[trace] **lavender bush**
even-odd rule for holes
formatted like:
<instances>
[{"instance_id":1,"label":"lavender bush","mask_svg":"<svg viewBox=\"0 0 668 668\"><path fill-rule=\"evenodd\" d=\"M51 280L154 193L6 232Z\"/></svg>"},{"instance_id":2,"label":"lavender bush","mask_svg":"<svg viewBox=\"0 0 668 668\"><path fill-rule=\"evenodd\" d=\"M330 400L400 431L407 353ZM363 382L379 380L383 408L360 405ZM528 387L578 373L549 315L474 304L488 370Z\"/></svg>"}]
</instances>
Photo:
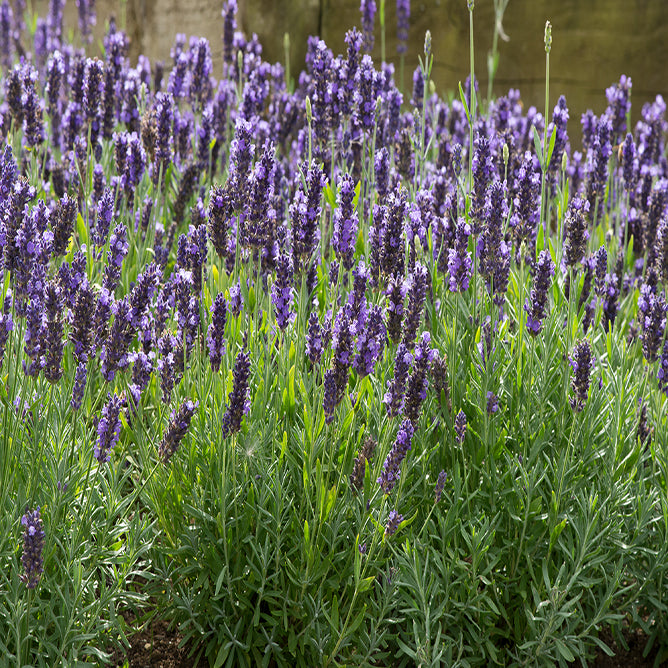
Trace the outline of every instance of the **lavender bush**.
<instances>
[{"instance_id":1,"label":"lavender bush","mask_svg":"<svg viewBox=\"0 0 668 668\"><path fill-rule=\"evenodd\" d=\"M458 96L439 97L429 84L434 55L429 34L408 92L384 55L386 2L361 2L360 24L340 46L309 39L305 69L294 82L281 64L264 61L260 43L236 30L236 1L223 4L220 46L178 35L165 70L143 58L130 62L128 36L110 20L100 53L89 41L96 3L78 1L80 30L73 45L65 40L61 2L51 2L49 17L21 16L22 3L0 2L0 265L4 299L0 319L0 561L0 653L10 666L107 663L135 628L125 619L165 618L181 631L194 660L216 666L553 665L592 658L604 626L640 628L667 658L668 497L667 404L668 163L665 156L666 106L661 96L643 106L635 128L630 125L630 78L606 89L607 110L582 116L582 139L568 136L566 98L544 112L522 106L518 90L481 105L474 65ZM411 11L403 0L396 7L403 71ZM490 76L496 71L505 2L498 2ZM381 26L382 62L370 58L377 10ZM211 54L223 46L223 68L216 71ZM466 2L473 32L474 2ZM552 35L547 25L547 73Z\"/></svg>"}]
</instances>

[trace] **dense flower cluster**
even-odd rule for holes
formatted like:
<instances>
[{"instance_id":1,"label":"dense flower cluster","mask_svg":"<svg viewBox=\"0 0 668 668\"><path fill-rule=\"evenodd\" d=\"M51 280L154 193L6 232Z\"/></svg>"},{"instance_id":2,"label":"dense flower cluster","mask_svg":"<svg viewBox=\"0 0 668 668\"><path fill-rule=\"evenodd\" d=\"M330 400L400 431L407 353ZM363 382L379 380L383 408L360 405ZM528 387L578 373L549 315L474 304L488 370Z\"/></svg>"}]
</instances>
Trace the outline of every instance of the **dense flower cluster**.
<instances>
[{"instance_id":1,"label":"dense flower cluster","mask_svg":"<svg viewBox=\"0 0 668 668\"><path fill-rule=\"evenodd\" d=\"M22 557L23 573L20 580L25 583L27 588L32 589L36 587L40 580L43 572L43 558L42 554L44 546L45 534L43 527L43 521L40 515L40 508L38 505L33 511L27 510L21 519L21 523L24 528L23 552Z\"/></svg>"}]
</instances>

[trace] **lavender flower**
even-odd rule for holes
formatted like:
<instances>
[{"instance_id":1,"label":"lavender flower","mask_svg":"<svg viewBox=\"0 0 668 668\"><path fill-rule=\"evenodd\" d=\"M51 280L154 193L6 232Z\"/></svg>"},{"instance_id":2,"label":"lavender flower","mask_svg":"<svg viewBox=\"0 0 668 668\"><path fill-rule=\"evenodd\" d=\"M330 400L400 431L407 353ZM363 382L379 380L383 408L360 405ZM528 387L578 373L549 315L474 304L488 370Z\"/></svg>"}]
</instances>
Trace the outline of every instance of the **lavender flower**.
<instances>
[{"instance_id":1,"label":"lavender flower","mask_svg":"<svg viewBox=\"0 0 668 668\"><path fill-rule=\"evenodd\" d=\"M376 191L382 200L387 195L389 183L389 152L387 148L383 146L375 155L374 167Z\"/></svg>"},{"instance_id":2,"label":"lavender flower","mask_svg":"<svg viewBox=\"0 0 668 668\"><path fill-rule=\"evenodd\" d=\"M351 487L355 490L362 490L364 483L365 472L367 461L370 465L377 445L376 441L371 437L367 437L359 451L357 456L354 460L353 466L353 470L350 476L350 481Z\"/></svg>"},{"instance_id":3,"label":"lavender flower","mask_svg":"<svg viewBox=\"0 0 668 668\"><path fill-rule=\"evenodd\" d=\"M417 427L417 423L421 406L426 398L428 383L428 372L431 359L436 355L436 351L431 348L430 344L431 338L429 332L423 332L415 351L413 368L407 383L406 389L406 393L403 405L403 413L411 422L414 427Z\"/></svg>"},{"instance_id":4,"label":"lavender flower","mask_svg":"<svg viewBox=\"0 0 668 668\"><path fill-rule=\"evenodd\" d=\"M528 315L526 325L529 332L534 336L538 334L542 327L542 322L546 315L547 311L547 295L555 269L555 265L548 250L542 250L536 264L534 286L531 291L530 299L525 302L524 308Z\"/></svg>"},{"instance_id":5,"label":"lavender flower","mask_svg":"<svg viewBox=\"0 0 668 668\"><path fill-rule=\"evenodd\" d=\"M404 303L407 290L406 284L402 276L397 274L390 277L386 291L387 305L386 309L387 327L387 332L390 338L394 343L398 343L401 337L403 317L404 313Z\"/></svg>"},{"instance_id":6,"label":"lavender flower","mask_svg":"<svg viewBox=\"0 0 668 668\"><path fill-rule=\"evenodd\" d=\"M294 275L292 258L288 248L282 243L277 260L276 273L276 278L272 286L272 301L277 325L283 331L294 318L295 314L291 310L294 298L292 286ZM282 238L285 236L283 231Z\"/></svg>"},{"instance_id":7,"label":"lavender flower","mask_svg":"<svg viewBox=\"0 0 668 668\"><path fill-rule=\"evenodd\" d=\"M664 343L657 375L658 384L659 390L663 392L668 397L668 339L664 341Z\"/></svg>"},{"instance_id":8,"label":"lavender flower","mask_svg":"<svg viewBox=\"0 0 668 668\"><path fill-rule=\"evenodd\" d=\"M123 261L129 250L129 244L127 238L127 231L124 223L119 223L114 229L109 240L109 249L107 255L107 263L105 267L103 281L103 288L109 291L112 295L120 282L121 268Z\"/></svg>"},{"instance_id":9,"label":"lavender flower","mask_svg":"<svg viewBox=\"0 0 668 668\"><path fill-rule=\"evenodd\" d=\"M63 338L62 305L62 292L55 282L51 281L46 285L45 296L45 310L46 314L45 333L45 344L44 375L47 381L53 384L58 382L63 375L62 363L64 343Z\"/></svg>"},{"instance_id":10,"label":"lavender flower","mask_svg":"<svg viewBox=\"0 0 668 668\"><path fill-rule=\"evenodd\" d=\"M242 350L237 355L234 366L233 375L233 385L232 390L228 396L228 404L222 420L222 434L223 438L240 430L243 416L250 411L249 387L250 367L250 355L248 351Z\"/></svg>"},{"instance_id":11,"label":"lavender flower","mask_svg":"<svg viewBox=\"0 0 668 668\"><path fill-rule=\"evenodd\" d=\"M44 141L43 113L40 98L34 87L38 78L37 71L30 66L24 79L24 91L21 98L24 135L26 146L31 149L33 149Z\"/></svg>"},{"instance_id":12,"label":"lavender flower","mask_svg":"<svg viewBox=\"0 0 668 668\"><path fill-rule=\"evenodd\" d=\"M404 519L403 515L400 514L394 509L390 511L385 531L385 537L392 536L396 531L401 523Z\"/></svg>"},{"instance_id":13,"label":"lavender flower","mask_svg":"<svg viewBox=\"0 0 668 668\"><path fill-rule=\"evenodd\" d=\"M489 417L496 413L499 409L498 398L493 392L489 391L487 393L487 413Z\"/></svg>"},{"instance_id":14,"label":"lavender flower","mask_svg":"<svg viewBox=\"0 0 668 668\"><path fill-rule=\"evenodd\" d=\"M0 62L5 71L11 69L12 59L12 10L8 0L4 0L0 6Z\"/></svg>"},{"instance_id":15,"label":"lavender flower","mask_svg":"<svg viewBox=\"0 0 668 668\"><path fill-rule=\"evenodd\" d=\"M404 221L407 210L407 193L399 184L397 189L390 194L387 199L387 214L377 231L378 237L376 241L380 252L380 270L386 277L404 273Z\"/></svg>"},{"instance_id":16,"label":"lavender flower","mask_svg":"<svg viewBox=\"0 0 668 668\"><path fill-rule=\"evenodd\" d=\"M163 180L168 168L172 161L174 156L173 151L173 134L172 129L174 121L174 97L169 93L158 92L156 96L155 101L155 112L157 128L157 143L155 153L156 163L159 168L158 172L154 174L154 179L157 183L160 173Z\"/></svg>"},{"instance_id":17,"label":"lavender flower","mask_svg":"<svg viewBox=\"0 0 668 668\"><path fill-rule=\"evenodd\" d=\"M238 211L242 209L248 198L248 178L255 149L252 139L253 127L252 123L242 118L237 118L235 125L235 133L230 148L230 154L228 172L228 179L225 186L226 191L231 199L232 211Z\"/></svg>"},{"instance_id":18,"label":"lavender flower","mask_svg":"<svg viewBox=\"0 0 668 668\"><path fill-rule=\"evenodd\" d=\"M84 42L89 43L92 41L92 28L96 23L95 0L76 0L76 3L78 11L78 26Z\"/></svg>"},{"instance_id":19,"label":"lavender flower","mask_svg":"<svg viewBox=\"0 0 668 668\"><path fill-rule=\"evenodd\" d=\"M591 150L593 154L592 161L586 185L586 198L590 206L589 212L595 222L599 220L602 213L607 179L608 163L612 153L612 144L611 139L612 125L608 116L602 115L599 120L596 133Z\"/></svg>"},{"instance_id":20,"label":"lavender flower","mask_svg":"<svg viewBox=\"0 0 668 668\"><path fill-rule=\"evenodd\" d=\"M566 213L564 226L565 228L565 239L563 249L563 263L565 268L574 267L581 261L585 254L589 233L587 230L587 224L585 216L589 210L590 206L588 201L576 196L569 203Z\"/></svg>"},{"instance_id":21,"label":"lavender flower","mask_svg":"<svg viewBox=\"0 0 668 668\"><path fill-rule=\"evenodd\" d=\"M448 410L451 410L450 393L448 379L448 369L447 356L444 352L442 356L437 353L431 358L430 369L430 373L433 387L439 399L443 391Z\"/></svg>"},{"instance_id":22,"label":"lavender flower","mask_svg":"<svg viewBox=\"0 0 668 668\"><path fill-rule=\"evenodd\" d=\"M369 278L369 273L362 257L353 271L353 289L349 295L348 300L349 312L352 323L354 327L354 333L356 334L362 331L366 323L368 314L367 309L366 288Z\"/></svg>"},{"instance_id":23,"label":"lavender flower","mask_svg":"<svg viewBox=\"0 0 668 668\"><path fill-rule=\"evenodd\" d=\"M465 413L461 409L455 419L454 429L456 434L456 440L459 445L462 445L464 441L467 428L467 418Z\"/></svg>"},{"instance_id":24,"label":"lavender flower","mask_svg":"<svg viewBox=\"0 0 668 668\"><path fill-rule=\"evenodd\" d=\"M472 261L470 253L468 251L468 240L471 233L471 228L462 216L457 223L455 231L455 241L454 248L449 249L448 258L449 288L451 292L464 292L468 289L472 266Z\"/></svg>"},{"instance_id":25,"label":"lavender flower","mask_svg":"<svg viewBox=\"0 0 668 668\"><path fill-rule=\"evenodd\" d=\"M447 473L443 470L441 470L438 476L437 482L435 488L435 504L439 503L447 480Z\"/></svg>"},{"instance_id":26,"label":"lavender flower","mask_svg":"<svg viewBox=\"0 0 668 668\"><path fill-rule=\"evenodd\" d=\"M561 167L563 154L568 142L568 135L567 130L569 115L565 97L561 95L553 111L552 122L548 129L547 136L550 137L552 132L556 132L554 146L547 172L549 182L553 190L556 186L558 174Z\"/></svg>"},{"instance_id":27,"label":"lavender flower","mask_svg":"<svg viewBox=\"0 0 668 668\"><path fill-rule=\"evenodd\" d=\"M106 243L114 211L114 198L113 191L109 187L105 188L101 199L98 204L97 210L96 223L93 232L93 238L95 245L99 248L103 247Z\"/></svg>"},{"instance_id":28,"label":"lavender flower","mask_svg":"<svg viewBox=\"0 0 668 668\"><path fill-rule=\"evenodd\" d=\"M111 461L109 453L118 442L121 428L120 412L126 401L123 396L108 393L107 402L102 409L101 416L98 422L97 428L98 438L94 450L94 455L100 464Z\"/></svg>"},{"instance_id":29,"label":"lavender flower","mask_svg":"<svg viewBox=\"0 0 668 668\"><path fill-rule=\"evenodd\" d=\"M122 300L115 302L111 308L114 318L109 335L104 343L100 355L101 373L106 382L112 382L117 372L125 370L129 365L129 348L136 333L132 325L132 311L129 301L129 297L125 296Z\"/></svg>"},{"instance_id":30,"label":"lavender flower","mask_svg":"<svg viewBox=\"0 0 668 668\"><path fill-rule=\"evenodd\" d=\"M620 283L615 273L606 273L604 281L602 301L603 321L604 329L606 332L613 327L619 307L618 301L619 293L619 287Z\"/></svg>"},{"instance_id":31,"label":"lavender flower","mask_svg":"<svg viewBox=\"0 0 668 668\"><path fill-rule=\"evenodd\" d=\"M131 318L131 324L134 329L146 329L149 317L148 312L150 303L158 288L161 281L161 273L160 269L156 263L151 262L137 278L137 280L130 294Z\"/></svg>"},{"instance_id":32,"label":"lavender flower","mask_svg":"<svg viewBox=\"0 0 668 668\"><path fill-rule=\"evenodd\" d=\"M374 42L374 27L376 11L377 8L375 0L361 0L360 6L362 30L364 38L363 49L369 53L373 50Z\"/></svg>"},{"instance_id":33,"label":"lavender flower","mask_svg":"<svg viewBox=\"0 0 668 668\"><path fill-rule=\"evenodd\" d=\"M407 46L409 31L410 7L410 0L397 0L396 4L397 28L397 53L401 54L405 54L407 50Z\"/></svg>"},{"instance_id":34,"label":"lavender flower","mask_svg":"<svg viewBox=\"0 0 668 668\"><path fill-rule=\"evenodd\" d=\"M21 519L21 523L24 528L24 535L22 561L23 573L20 577L21 581L25 584L28 589L34 589L40 581L43 570L43 558L42 554L44 546L45 533L43 529L43 522L40 516L40 508L38 505L35 510L31 511L26 508L26 512Z\"/></svg>"},{"instance_id":35,"label":"lavender flower","mask_svg":"<svg viewBox=\"0 0 668 668\"><path fill-rule=\"evenodd\" d=\"M241 285L239 281L237 283L229 287L229 292L228 311L234 316L238 316L243 308L244 304L243 296L241 292Z\"/></svg>"},{"instance_id":36,"label":"lavender flower","mask_svg":"<svg viewBox=\"0 0 668 668\"><path fill-rule=\"evenodd\" d=\"M638 161L636 157L636 150L633 135L628 133L624 141L622 148L622 170L625 190L629 193L633 192L637 183L638 173Z\"/></svg>"},{"instance_id":37,"label":"lavender flower","mask_svg":"<svg viewBox=\"0 0 668 668\"><path fill-rule=\"evenodd\" d=\"M179 407L178 411L173 411L167 431L159 445L158 452L160 459L166 464L176 452L189 427L193 416L199 405L198 401L187 400Z\"/></svg>"},{"instance_id":38,"label":"lavender flower","mask_svg":"<svg viewBox=\"0 0 668 668\"><path fill-rule=\"evenodd\" d=\"M422 317L426 295L428 275L426 267L417 262L411 276L408 291L408 305L405 319L403 329L402 341L408 350L412 350L415 346L415 340Z\"/></svg>"},{"instance_id":39,"label":"lavender flower","mask_svg":"<svg viewBox=\"0 0 668 668\"><path fill-rule=\"evenodd\" d=\"M223 294L219 293L215 299L211 309L212 316L212 320L207 332L207 343L212 370L215 372L219 371L222 359L225 352L225 345L224 332L227 319L227 302Z\"/></svg>"},{"instance_id":40,"label":"lavender flower","mask_svg":"<svg viewBox=\"0 0 668 668\"><path fill-rule=\"evenodd\" d=\"M318 240L318 222L320 218L322 191L326 183L326 179L321 166L313 164L308 170L305 165L302 169L305 176L306 187L300 182L289 209L292 226L293 252L296 270L306 266L317 246Z\"/></svg>"},{"instance_id":41,"label":"lavender flower","mask_svg":"<svg viewBox=\"0 0 668 668\"><path fill-rule=\"evenodd\" d=\"M131 398L131 410L136 410L141 398L141 394L146 388L150 382L154 368L155 352L151 351L147 353L143 351L140 351L129 354L129 360L133 363L132 374L132 381L129 387Z\"/></svg>"},{"instance_id":42,"label":"lavender flower","mask_svg":"<svg viewBox=\"0 0 668 668\"><path fill-rule=\"evenodd\" d=\"M488 290L491 294L499 296L505 294L508 282L509 260L509 250L503 237L503 225L508 212L505 194L505 185L499 181L493 181L487 190L483 214L484 226L477 245L477 253L480 260L480 273L485 279ZM504 303L501 297L500 304Z\"/></svg>"},{"instance_id":43,"label":"lavender flower","mask_svg":"<svg viewBox=\"0 0 668 668\"><path fill-rule=\"evenodd\" d=\"M27 376L37 376L43 365L44 344L45 332L45 319L44 308L42 300L35 296L28 304L26 311L26 328L24 336L25 345L23 350L31 361L28 365L23 360L23 369Z\"/></svg>"},{"instance_id":44,"label":"lavender flower","mask_svg":"<svg viewBox=\"0 0 668 668\"><path fill-rule=\"evenodd\" d=\"M404 396L406 383L413 358L412 354L408 350L403 342L399 344L395 358L394 372L394 376L392 380L387 382L387 391L384 396L383 400L389 416L394 416L399 413L403 405Z\"/></svg>"},{"instance_id":45,"label":"lavender flower","mask_svg":"<svg viewBox=\"0 0 668 668\"><path fill-rule=\"evenodd\" d=\"M306 336L306 354L311 365L315 366L320 362L323 351L323 332L316 312L312 311L309 316L308 324L308 328Z\"/></svg>"},{"instance_id":46,"label":"lavender flower","mask_svg":"<svg viewBox=\"0 0 668 668\"><path fill-rule=\"evenodd\" d=\"M273 237L276 218L276 213L272 206L272 202L274 195L274 178L276 169L275 148L271 141L266 141L260 161L255 166L250 177L249 204L246 211L240 218L240 237L244 245L257 248L267 245Z\"/></svg>"},{"instance_id":47,"label":"lavender flower","mask_svg":"<svg viewBox=\"0 0 668 668\"><path fill-rule=\"evenodd\" d=\"M210 190L209 219L208 228L209 236L216 251L221 258L225 258L227 254L228 219L232 211L232 204L226 190L220 186L214 185Z\"/></svg>"},{"instance_id":48,"label":"lavender flower","mask_svg":"<svg viewBox=\"0 0 668 668\"><path fill-rule=\"evenodd\" d=\"M355 186L352 178L348 173L344 173L339 179L337 193L337 207L333 216L333 228L332 245L336 253L346 270L350 270L353 264L353 257L357 235L358 218L355 214L353 202L355 194Z\"/></svg>"},{"instance_id":49,"label":"lavender flower","mask_svg":"<svg viewBox=\"0 0 668 668\"><path fill-rule=\"evenodd\" d=\"M396 485L400 477L401 473L400 467L408 452L411 448L411 440L414 433L414 429L410 420L405 419L399 429L394 443L383 465L383 470L377 480L385 495L389 495L392 490Z\"/></svg>"},{"instance_id":50,"label":"lavender flower","mask_svg":"<svg viewBox=\"0 0 668 668\"><path fill-rule=\"evenodd\" d=\"M584 339L576 343L574 347L572 357L569 358L574 374L570 384L575 395L570 400L571 408L577 412L583 410L588 397L591 372L593 367L594 361L590 344L588 340Z\"/></svg>"},{"instance_id":51,"label":"lavender flower","mask_svg":"<svg viewBox=\"0 0 668 668\"><path fill-rule=\"evenodd\" d=\"M383 321L382 308L374 304L371 308L366 325L358 335L356 344L357 354L353 362L353 366L359 375L363 377L372 373L375 365L382 355L386 337L386 332L385 325Z\"/></svg>"},{"instance_id":52,"label":"lavender flower","mask_svg":"<svg viewBox=\"0 0 668 668\"><path fill-rule=\"evenodd\" d=\"M157 363L163 402L168 403L170 402L173 389L181 380L183 375L185 362L183 343L172 334L164 332L158 340L158 350L160 356Z\"/></svg>"},{"instance_id":53,"label":"lavender flower","mask_svg":"<svg viewBox=\"0 0 668 668\"><path fill-rule=\"evenodd\" d=\"M366 53L362 59L356 74L356 80L357 86L354 95L354 99L356 103L356 107L354 111L354 120L356 124L364 130L371 131L375 124L375 112L377 99L376 94L376 87L377 75L371 57ZM354 173L355 180L359 180L359 176Z\"/></svg>"},{"instance_id":54,"label":"lavender flower","mask_svg":"<svg viewBox=\"0 0 668 668\"><path fill-rule=\"evenodd\" d=\"M4 358L7 341L10 333L14 327L13 319L11 314L12 298L12 294L10 289L8 289L4 299L3 309L0 315L0 367Z\"/></svg>"},{"instance_id":55,"label":"lavender flower","mask_svg":"<svg viewBox=\"0 0 668 668\"><path fill-rule=\"evenodd\" d=\"M666 322L666 315L668 308L663 294L657 295L656 289L647 281L641 287L638 302L638 321L640 325L643 353L648 363L653 363L657 358L659 350L664 334Z\"/></svg>"},{"instance_id":56,"label":"lavender flower","mask_svg":"<svg viewBox=\"0 0 668 668\"><path fill-rule=\"evenodd\" d=\"M87 378L87 366L85 362L79 362L76 368L74 382L70 404L71 409L75 412L79 410L82 404Z\"/></svg>"},{"instance_id":57,"label":"lavender flower","mask_svg":"<svg viewBox=\"0 0 668 668\"><path fill-rule=\"evenodd\" d=\"M477 234L483 220L486 195L487 189L495 174L494 164L491 152L490 140L479 130L474 143L474 151L472 159L473 183L473 189L471 207L471 217L474 223L474 232Z\"/></svg>"},{"instance_id":58,"label":"lavender flower","mask_svg":"<svg viewBox=\"0 0 668 668\"><path fill-rule=\"evenodd\" d=\"M223 58L225 65L229 68L235 64L233 40L236 27L236 22L235 17L237 10L237 0L226 0L223 6L222 15L224 19L223 38Z\"/></svg>"},{"instance_id":59,"label":"lavender flower","mask_svg":"<svg viewBox=\"0 0 668 668\"><path fill-rule=\"evenodd\" d=\"M610 118L612 126L612 142L618 144L626 132L627 128L627 115L631 108L630 93L632 86L631 78L625 75L621 75L619 82L611 86L606 89L606 96L608 103L608 107L605 114Z\"/></svg>"},{"instance_id":60,"label":"lavender flower","mask_svg":"<svg viewBox=\"0 0 668 668\"><path fill-rule=\"evenodd\" d=\"M194 108L201 109L210 93L210 83L209 81L212 70L212 62L210 45L207 39L203 38L199 38L191 48L192 74L192 80L190 86L190 96Z\"/></svg>"},{"instance_id":61,"label":"lavender flower","mask_svg":"<svg viewBox=\"0 0 668 668\"><path fill-rule=\"evenodd\" d=\"M335 325L334 352L331 368L325 373L323 381L324 387L323 405L326 422L331 423L334 418L335 409L344 397L348 382L348 373L352 363L353 337L351 318L348 308L343 308L337 315Z\"/></svg>"},{"instance_id":62,"label":"lavender flower","mask_svg":"<svg viewBox=\"0 0 668 668\"><path fill-rule=\"evenodd\" d=\"M52 215L53 243L52 251L54 256L61 256L66 254L68 249L69 243L74 230L74 226L77 214L77 204L76 200L66 194L58 202L54 214Z\"/></svg>"},{"instance_id":63,"label":"lavender flower","mask_svg":"<svg viewBox=\"0 0 668 668\"><path fill-rule=\"evenodd\" d=\"M531 152L527 151L520 166L513 186L515 194L513 201L513 211L509 223L513 233L516 251L516 261L520 260L519 253L522 242L527 245L527 256L533 256L532 250L534 246L540 210L540 176L535 157Z\"/></svg>"}]
</instances>

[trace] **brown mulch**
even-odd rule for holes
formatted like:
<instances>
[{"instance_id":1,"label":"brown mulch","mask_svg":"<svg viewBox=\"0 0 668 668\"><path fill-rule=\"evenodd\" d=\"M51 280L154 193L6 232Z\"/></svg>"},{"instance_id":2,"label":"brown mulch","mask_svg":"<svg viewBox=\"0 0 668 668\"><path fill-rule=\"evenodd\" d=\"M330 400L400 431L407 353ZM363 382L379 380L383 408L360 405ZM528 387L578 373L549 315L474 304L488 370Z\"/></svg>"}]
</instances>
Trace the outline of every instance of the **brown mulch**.
<instances>
[{"instance_id":1,"label":"brown mulch","mask_svg":"<svg viewBox=\"0 0 668 668\"><path fill-rule=\"evenodd\" d=\"M116 651L111 665L121 668L126 665L130 668L191 668L195 666L194 658L188 658L191 647L179 647L182 637L176 629L168 629L168 624L161 620L154 620L148 628L129 637L130 646L125 654ZM658 650L656 645L646 658L642 655L648 639L640 630L625 630L623 634L629 650L625 651L614 639L607 627L601 631L600 639L615 652L615 656L609 657L600 649L594 661L587 663L595 668L648 668L653 666ZM668 665L668 661L659 664L663 666ZM206 665L201 660L199 666ZM576 665L582 665L579 661Z\"/></svg>"},{"instance_id":2,"label":"brown mulch","mask_svg":"<svg viewBox=\"0 0 668 668\"><path fill-rule=\"evenodd\" d=\"M177 630L168 628L168 622L156 619L151 622L148 628L128 637L130 646L125 653L118 651L114 652L111 665L117 668L122 668L126 665L130 668L191 668L196 665L193 657L189 658L191 646L179 647L183 637ZM199 666L205 665L205 662L200 661Z\"/></svg>"}]
</instances>

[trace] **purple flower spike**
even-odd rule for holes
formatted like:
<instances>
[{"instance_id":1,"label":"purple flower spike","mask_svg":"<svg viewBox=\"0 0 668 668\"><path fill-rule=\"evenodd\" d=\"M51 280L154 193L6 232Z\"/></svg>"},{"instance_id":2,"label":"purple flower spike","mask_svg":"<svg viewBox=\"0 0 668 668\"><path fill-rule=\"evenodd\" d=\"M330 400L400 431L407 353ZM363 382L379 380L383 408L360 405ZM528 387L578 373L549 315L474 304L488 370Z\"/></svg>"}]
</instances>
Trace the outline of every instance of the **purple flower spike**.
<instances>
[{"instance_id":1,"label":"purple flower spike","mask_svg":"<svg viewBox=\"0 0 668 668\"><path fill-rule=\"evenodd\" d=\"M565 223L565 234L563 262L565 268L574 267L581 261L585 254L589 235L587 228L586 216L590 208L589 202L577 196L571 200L566 212Z\"/></svg>"},{"instance_id":2,"label":"purple flower spike","mask_svg":"<svg viewBox=\"0 0 668 668\"><path fill-rule=\"evenodd\" d=\"M27 510L21 519L21 523L24 528L24 536L22 560L23 569L23 573L20 577L21 581L25 584L28 589L34 589L40 581L43 570L43 559L42 554L44 545L45 533L43 529L43 522L40 516L40 507L38 506L34 511Z\"/></svg>"},{"instance_id":3,"label":"purple flower spike","mask_svg":"<svg viewBox=\"0 0 668 668\"><path fill-rule=\"evenodd\" d=\"M447 473L443 470L441 470L438 476L437 482L435 488L435 503L438 503L440 501L447 479Z\"/></svg>"},{"instance_id":4,"label":"purple flower spike","mask_svg":"<svg viewBox=\"0 0 668 668\"><path fill-rule=\"evenodd\" d=\"M362 30L363 31L364 41L363 47L365 51L369 53L373 50L374 42L374 27L376 11L377 8L375 0L361 0L360 6Z\"/></svg>"},{"instance_id":5,"label":"purple flower spike","mask_svg":"<svg viewBox=\"0 0 668 668\"><path fill-rule=\"evenodd\" d=\"M574 347L572 357L569 358L574 374L570 384L575 395L570 400L571 408L577 412L583 410L588 397L591 372L593 368L594 360L589 340L585 339L576 343Z\"/></svg>"},{"instance_id":6,"label":"purple flower spike","mask_svg":"<svg viewBox=\"0 0 668 668\"><path fill-rule=\"evenodd\" d=\"M316 311L312 311L309 316L308 327L306 338L306 354L311 365L315 366L320 362L324 348L323 339L323 331L318 318Z\"/></svg>"},{"instance_id":7,"label":"purple flower spike","mask_svg":"<svg viewBox=\"0 0 668 668\"><path fill-rule=\"evenodd\" d=\"M536 265L534 285L530 296L531 302L527 301L524 306L524 308L528 315L526 325L529 332L534 336L540 332L542 327L542 322L547 312L547 294L551 284L551 280L554 275L555 269L555 265L548 250L542 250Z\"/></svg>"},{"instance_id":8,"label":"purple flower spike","mask_svg":"<svg viewBox=\"0 0 668 668\"><path fill-rule=\"evenodd\" d=\"M393 535L403 520L404 519L403 515L399 514L396 510L391 510L388 516L388 520L385 531L385 538Z\"/></svg>"},{"instance_id":9,"label":"purple flower spike","mask_svg":"<svg viewBox=\"0 0 668 668\"><path fill-rule=\"evenodd\" d=\"M461 445L464 441L467 428L467 418L465 413L461 409L455 419L455 423L454 427L456 435L456 441Z\"/></svg>"},{"instance_id":10,"label":"purple flower spike","mask_svg":"<svg viewBox=\"0 0 668 668\"><path fill-rule=\"evenodd\" d=\"M223 294L219 293L216 297L211 310L212 314L212 320L207 332L207 343L211 365L214 372L218 372L221 364L222 358L225 352L225 345L224 332L227 319L227 302Z\"/></svg>"},{"instance_id":11,"label":"purple flower spike","mask_svg":"<svg viewBox=\"0 0 668 668\"><path fill-rule=\"evenodd\" d=\"M357 233L358 219L354 210L353 201L355 194L355 186L352 177L346 173L339 177L337 193L337 207L333 216L333 227L332 246L343 264L344 268L348 270L352 268Z\"/></svg>"},{"instance_id":12,"label":"purple flower spike","mask_svg":"<svg viewBox=\"0 0 668 668\"><path fill-rule=\"evenodd\" d=\"M100 464L102 464L110 461L109 451L118 443L121 427L120 412L126 401L123 396L108 394L107 402L102 409L102 414L97 426L98 439L94 449L94 455Z\"/></svg>"},{"instance_id":13,"label":"purple flower spike","mask_svg":"<svg viewBox=\"0 0 668 668\"><path fill-rule=\"evenodd\" d=\"M388 389L384 396L383 401L390 416L394 416L398 414L402 408L406 384L411 364L413 357L404 343L400 343L397 350L395 361L394 377L392 381L388 381L387 385Z\"/></svg>"},{"instance_id":14,"label":"purple flower spike","mask_svg":"<svg viewBox=\"0 0 668 668\"><path fill-rule=\"evenodd\" d=\"M403 413L410 420L414 427L417 427L420 409L422 404L426 398L428 383L428 377L429 365L432 359L438 353L430 346L431 338L429 332L423 332L420 341L415 350L415 359L412 371L407 383L406 394L403 407Z\"/></svg>"},{"instance_id":15,"label":"purple flower spike","mask_svg":"<svg viewBox=\"0 0 668 668\"><path fill-rule=\"evenodd\" d=\"M396 485L400 477L401 473L400 467L408 452L411 448L411 441L414 431L411 421L406 418L403 422L397 433L396 439L383 465L383 469L377 481L387 496Z\"/></svg>"},{"instance_id":16,"label":"purple flower spike","mask_svg":"<svg viewBox=\"0 0 668 668\"><path fill-rule=\"evenodd\" d=\"M173 411L171 417L168 429L159 446L158 453L160 458L163 462L167 463L176 452L189 427L193 416L199 405L199 402L187 400L179 407L178 411Z\"/></svg>"},{"instance_id":17,"label":"purple flower spike","mask_svg":"<svg viewBox=\"0 0 668 668\"><path fill-rule=\"evenodd\" d=\"M454 248L449 249L448 258L449 288L451 292L464 292L468 290L472 267L472 261L470 253L468 251L468 240L471 234L471 228L464 218L460 218L456 227Z\"/></svg>"},{"instance_id":18,"label":"purple flower spike","mask_svg":"<svg viewBox=\"0 0 668 668\"><path fill-rule=\"evenodd\" d=\"M228 397L228 403L227 408L222 420L222 435L224 438L241 430L242 417L250 411L249 387L250 367L250 352L243 350L237 354L233 372L233 387Z\"/></svg>"}]
</instances>

